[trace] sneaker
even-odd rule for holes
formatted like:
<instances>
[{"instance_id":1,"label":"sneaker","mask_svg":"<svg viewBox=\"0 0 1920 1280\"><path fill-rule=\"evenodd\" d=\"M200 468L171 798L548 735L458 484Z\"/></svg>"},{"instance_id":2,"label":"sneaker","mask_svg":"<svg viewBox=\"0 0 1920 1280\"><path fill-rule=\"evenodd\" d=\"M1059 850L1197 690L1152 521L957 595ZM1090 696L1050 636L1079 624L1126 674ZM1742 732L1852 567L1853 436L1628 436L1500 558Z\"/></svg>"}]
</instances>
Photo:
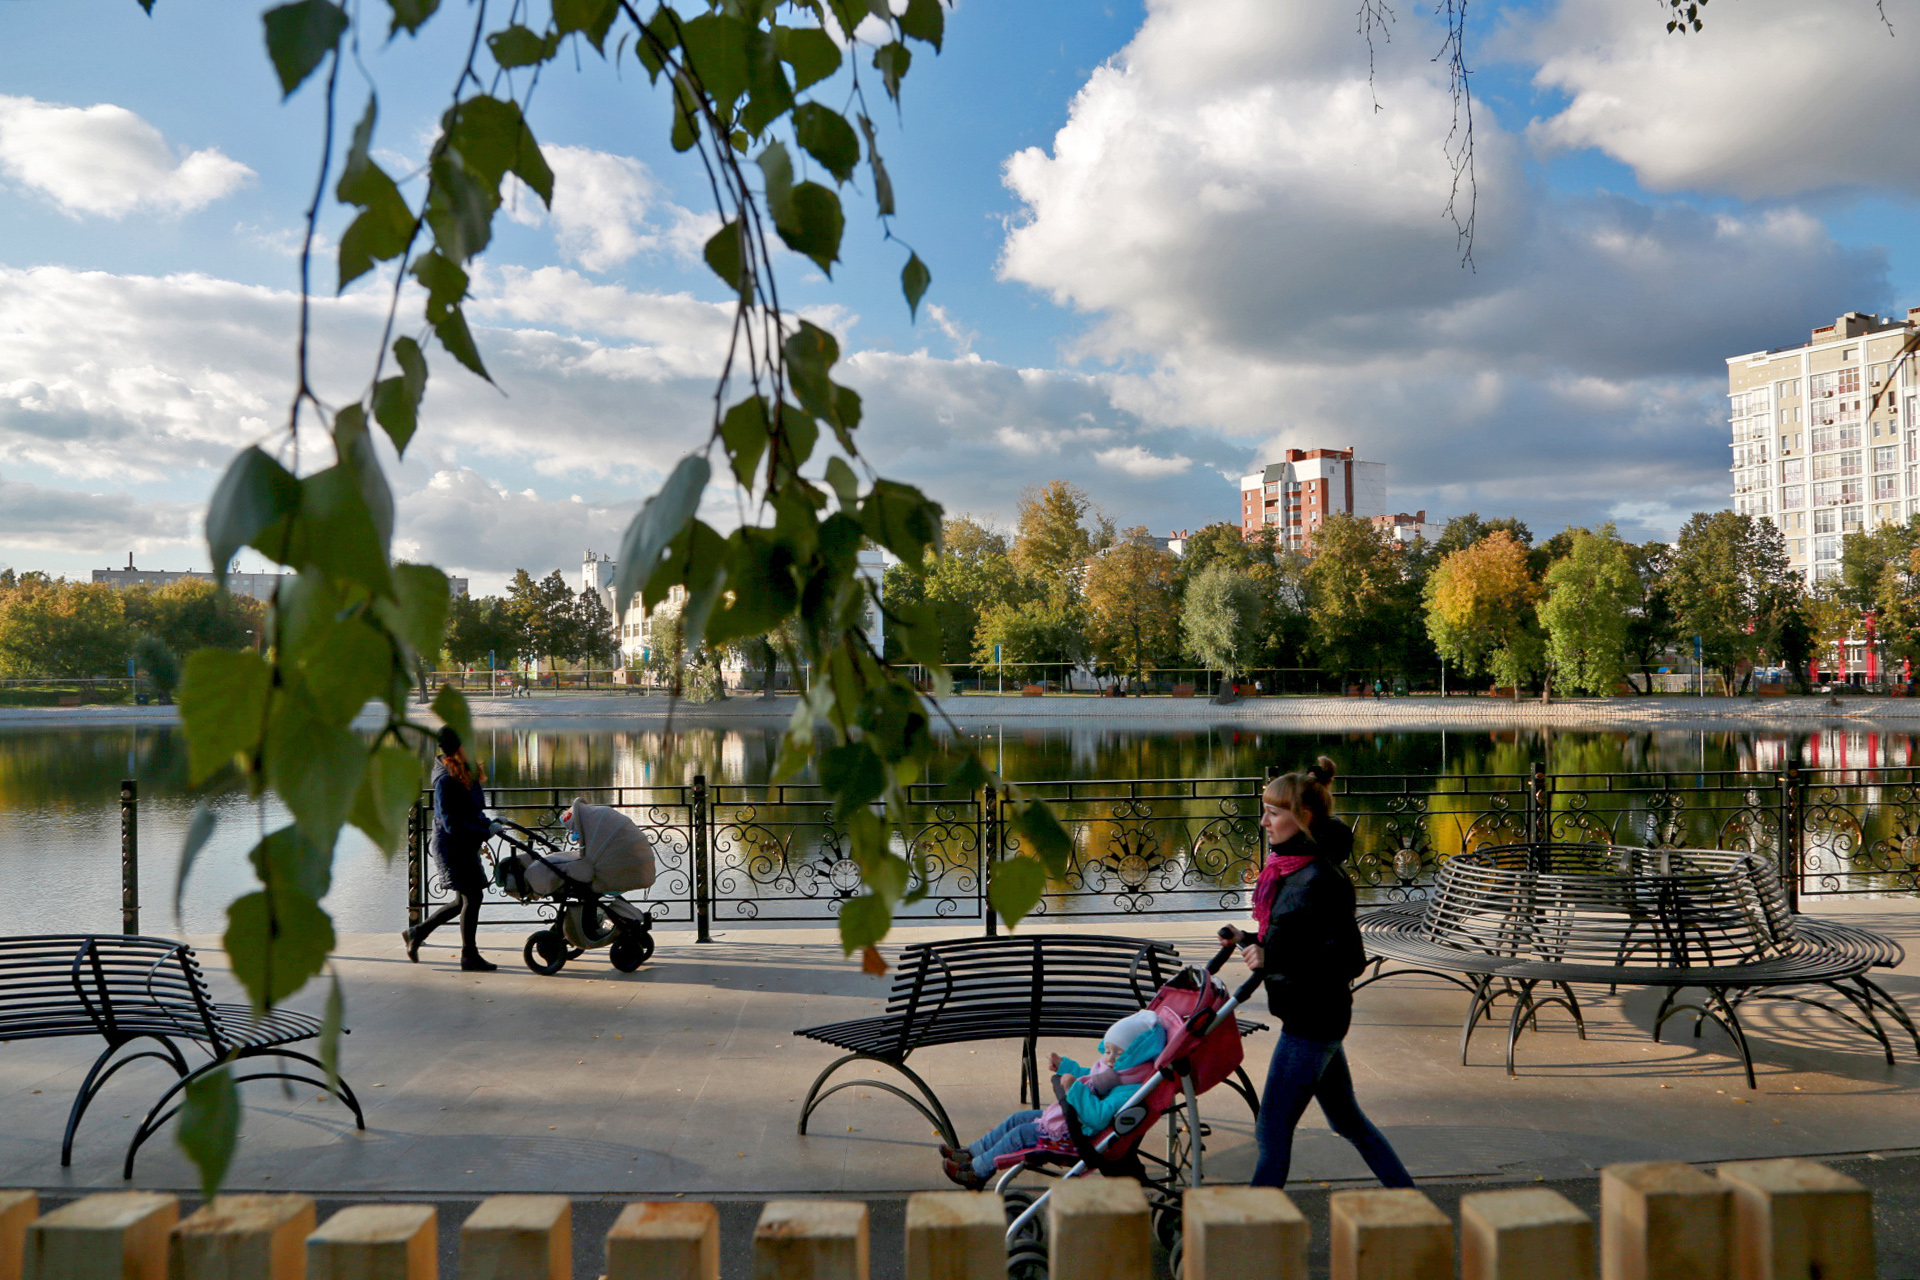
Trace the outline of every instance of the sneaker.
<instances>
[{"instance_id":1,"label":"sneaker","mask_svg":"<svg viewBox=\"0 0 1920 1280\"><path fill-rule=\"evenodd\" d=\"M490 972L498 970L498 966L487 960L476 951L464 953L461 958L460 967L462 971L477 972Z\"/></svg>"}]
</instances>

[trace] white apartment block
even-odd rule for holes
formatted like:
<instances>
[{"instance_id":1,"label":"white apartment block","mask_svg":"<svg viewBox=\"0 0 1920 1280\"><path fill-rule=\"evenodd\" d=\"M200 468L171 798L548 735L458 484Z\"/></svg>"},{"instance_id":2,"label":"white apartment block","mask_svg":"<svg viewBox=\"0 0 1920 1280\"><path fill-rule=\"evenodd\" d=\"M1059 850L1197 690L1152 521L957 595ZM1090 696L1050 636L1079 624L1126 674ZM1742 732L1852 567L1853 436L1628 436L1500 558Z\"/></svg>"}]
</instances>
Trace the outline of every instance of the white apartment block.
<instances>
[{"instance_id":1,"label":"white apartment block","mask_svg":"<svg viewBox=\"0 0 1920 1280\"><path fill-rule=\"evenodd\" d=\"M1353 448L1342 449L1286 450L1284 458L1242 478L1242 535L1250 539L1265 526L1275 527L1278 548L1306 553L1321 522L1333 511L1367 517L1387 515L1386 464L1356 461Z\"/></svg>"},{"instance_id":2,"label":"white apartment block","mask_svg":"<svg viewBox=\"0 0 1920 1280\"><path fill-rule=\"evenodd\" d=\"M1902 345L1920 323L1920 307L1899 321L1853 311L1812 332L1807 344L1728 358L1734 511L1771 520L1783 533L1792 563L1810 585L1837 576L1843 535L1906 519L1920 506L1920 383L1910 362L1897 361Z\"/></svg>"}]
</instances>

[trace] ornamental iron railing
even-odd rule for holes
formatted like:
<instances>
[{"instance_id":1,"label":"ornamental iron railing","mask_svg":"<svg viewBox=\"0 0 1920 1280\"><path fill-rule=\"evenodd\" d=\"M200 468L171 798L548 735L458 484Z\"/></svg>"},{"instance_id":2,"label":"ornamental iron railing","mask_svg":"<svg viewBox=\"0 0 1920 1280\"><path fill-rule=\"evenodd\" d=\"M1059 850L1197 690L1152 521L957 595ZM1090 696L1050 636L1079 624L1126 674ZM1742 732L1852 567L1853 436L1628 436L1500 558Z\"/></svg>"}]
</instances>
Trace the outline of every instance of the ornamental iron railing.
<instances>
[{"instance_id":1,"label":"ornamental iron railing","mask_svg":"<svg viewBox=\"0 0 1920 1280\"><path fill-rule=\"evenodd\" d=\"M1550 774L1539 763L1527 774L1354 775L1336 781L1336 811L1355 831L1355 849L1348 868L1364 904L1424 898L1440 866L1457 853L1489 845L1541 840L1740 850L1774 859L1791 898L1920 894L1920 768ZM561 814L576 796L618 808L651 834L659 877L643 897L659 922L690 925L704 941L718 923L830 920L863 886L846 828L815 785L713 784L698 774L679 786L489 787L488 807L522 825L557 837ZM1073 839L1065 872L1051 880L1036 912L1061 917L1243 913L1261 861L1258 778L1104 779L1021 783L1022 791L1046 799ZM894 916L904 922L977 922L989 935L997 928L986 901L994 862L1023 853L1005 794L924 784L910 788L894 850L910 860L909 890ZM433 826L429 799L423 795L409 824L409 920L454 896L429 852Z\"/></svg>"}]
</instances>

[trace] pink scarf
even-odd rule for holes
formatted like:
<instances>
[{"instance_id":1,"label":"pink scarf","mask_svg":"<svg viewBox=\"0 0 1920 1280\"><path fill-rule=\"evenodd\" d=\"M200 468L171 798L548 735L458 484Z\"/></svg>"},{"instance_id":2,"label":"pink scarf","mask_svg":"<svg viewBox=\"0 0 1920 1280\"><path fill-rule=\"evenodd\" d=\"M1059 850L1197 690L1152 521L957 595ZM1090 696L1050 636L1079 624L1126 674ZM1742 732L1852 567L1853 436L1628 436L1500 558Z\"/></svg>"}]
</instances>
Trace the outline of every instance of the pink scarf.
<instances>
[{"instance_id":1,"label":"pink scarf","mask_svg":"<svg viewBox=\"0 0 1920 1280\"><path fill-rule=\"evenodd\" d=\"M1256 924L1256 934L1264 939L1267 930L1273 904L1277 897L1281 880L1302 869L1313 861L1314 855L1270 855L1256 882L1253 893L1251 910Z\"/></svg>"}]
</instances>

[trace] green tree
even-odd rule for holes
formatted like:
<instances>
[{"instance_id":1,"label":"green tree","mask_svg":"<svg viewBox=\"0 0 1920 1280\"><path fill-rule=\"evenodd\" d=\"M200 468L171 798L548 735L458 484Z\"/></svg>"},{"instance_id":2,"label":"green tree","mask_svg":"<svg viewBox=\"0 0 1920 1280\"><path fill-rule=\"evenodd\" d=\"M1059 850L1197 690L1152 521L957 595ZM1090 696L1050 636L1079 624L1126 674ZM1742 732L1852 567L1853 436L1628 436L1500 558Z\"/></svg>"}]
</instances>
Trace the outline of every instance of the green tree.
<instances>
[{"instance_id":1,"label":"green tree","mask_svg":"<svg viewBox=\"0 0 1920 1280\"><path fill-rule=\"evenodd\" d=\"M231 594L205 579L185 578L157 587L138 585L123 593L127 623L134 631L155 634L178 657L200 648L237 649L251 648L264 626L264 606L250 597Z\"/></svg>"},{"instance_id":2,"label":"green tree","mask_svg":"<svg viewBox=\"0 0 1920 1280\"><path fill-rule=\"evenodd\" d=\"M982 617L975 645L975 662L990 675L1003 673L1009 679L1028 681L1067 678L1071 666L1087 659L1084 609L1074 600L1055 595L1046 598L991 606ZM996 646L1000 652L1000 665L993 664Z\"/></svg>"},{"instance_id":3,"label":"green tree","mask_svg":"<svg viewBox=\"0 0 1920 1280\"><path fill-rule=\"evenodd\" d=\"M181 672L180 659L160 637L149 632L139 635L134 641L131 652L139 675L149 680L159 690L163 701L171 699L178 685Z\"/></svg>"},{"instance_id":4,"label":"green tree","mask_svg":"<svg viewBox=\"0 0 1920 1280\"><path fill-rule=\"evenodd\" d=\"M1572 530L1567 553L1552 564L1545 574L1545 596L1538 606L1538 618L1546 632L1546 658L1557 681L1581 692L1601 696L1613 694L1624 678L1629 619L1642 594L1629 552L1609 524L1596 534L1583 529Z\"/></svg>"},{"instance_id":5,"label":"green tree","mask_svg":"<svg viewBox=\"0 0 1920 1280\"><path fill-rule=\"evenodd\" d=\"M484 667L491 662L496 669L512 669L525 650L526 635L507 601L495 596L478 597L457 596L450 601L445 647L449 661L462 666Z\"/></svg>"},{"instance_id":6,"label":"green tree","mask_svg":"<svg viewBox=\"0 0 1920 1280\"><path fill-rule=\"evenodd\" d=\"M1023 492L1019 503L1017 531L1010 555L1019 571L1040 583L1048 593L1072 595L1078 593L1088 557L1114 541L1112 522L1094 508L1084 492L1066 480L1055 480Z\"/></svg>"},{"instance_id":7,"label":"green tree","mask_svg":"<svg viewBox=\"0 0 1920 1280\"><path fill-rule=\"evenodd\" d=\"M1625 644L1629 665L1640 673L1643 684L1634 684L1630 674L1629 683L1639 694L1650 695L1653 690L1653 673L1677 635L1671 599L1665 579L1671 564L1672 548L1665 542L1650 541L1643 544L1627 546L1627 552L1638 583L1638 599L1629 614Z\"/></svg>"},{"instance_id":8,"label":"green tree","mask_svg":"<svg viewBox=\"0 0 1920 1280\"><path fill-rule=\"evenodd\" d=\"M1142 527L1125 530L1114 546L1094 556L1088 564L1085 587L1088 638L1095 658L1114 671L1131 672L1139 681L1145 668L1176 647L1180 597L1177 593L1178 560Z\"/></svg>"},{"instance_id":9,"label":"green tree","mask_svg":"<svg viewBox=\"0 0 1920 1280\"><path fill-rule=\"evenodd\" d=\"M572 602L567 657L589 667L611 667L618 653L619 643L612 614L606 607L597 590L583 587Z\"/></svg>"},{"instance_id":10,"label":"green tree","mask_svg":"<svg viewBox=\"0 0 1920 1280\"><path fill-rule=\"evenodd\" d=\"M26 578L0 597L0 671L11 676L45 675L63 677L124 675L126 658L133 639L121 594L105 584L50 581Z\"/></svg>"},{"instance_id":11,"label":"green tree","mask_svg":"<svg viewBox=\"0 0 1920 1280\"><path fill-rule=\"evenodd\" d=\"M1517 687L1531 678L1544 654L1534 609L1541 589L1531 575L1528 551L1509 530L1497 529L1441 559L1425 583L1427 629L1441 656L1470 674L1490 673L1499 682Z\"/></svg>"},{"instance_id":12,"label":"green tree","mask_svg":"<svg viewBox=\"0 0 1920 1280\"><path fill-rule=\"evenodd\" d=\"M1513 517L1484 520L1475 511L1449 518L1434 543L1434 553L1438 559L1465 549L1492 533L1504 531L1523 547L1531 548L1534 541L1533 535L1525 523Z\"/></svg>"},{"instance_id":13,"label":"green tree","mask_svg":"<svg viewBox=\"0 0 1920 1280\"><path fill-rule=\"evenodd\" d=\"M1259 625L1266 598L1249 571L1218 560L1192 577L1187 586L1181 608L1181 629L1186 650L1205 665L1230 681L1248 669L1259 644Z\"/></svg>"},{"instance_id":14,"label":"green tree","mask_svg":"<svg viewBox=\"0 0 1920 1280\"><path fill-rule=\"evenodd\" d=\"M888 566L882 596L894 605L924 603L931 606L939 626L941 652L947 661L965 661L972 652L983 614L993 603L1020 603L1042 595L1040 585L1023 577L1012 562L1007 536L965 515L945 519L940 548L920 568L902 563ZM889 628L888 649L898 657L900 641Z\"/></svg>"},{"instance_id":15,"label":"green tree","mask_svg":"<svg viewBox=\"0 0 1920 1280\"><path fill-rule=\"evenodd\" d=\"M1263 606L1257 630L1257 644L1253 660L1254 668L1298 668L1310 664L1311 618L1308 557L1289 551L1250 566L1246 572L1262 592Z\"/></svg>"},{"instance_id":16,"label":"green tree","mask_svg":"<svg viewBox=\"0 0 1920 1280\"><path fill-rule=\"evenodd\" d=\"M1309 628L1315 652L1326 669L1343 674L1358 671L1378 672L1404 657L1403 636L1409 621L1417 616L1418 586L1409 578L1407 561L1367 519L1336 512L1325 518L1314 540L1314 554L1305 574L1309 596Z\"/></svg>"},{"instance_id":17,"label":"green tree","mask_svg":"<svg viewBox=\"0 0 1920 1280\"><path fill-rule=\"evenodd\" d=\"M545 658L551 667L557 665L559 659L572 656L578 649L577 601L560 570L555 570L542 579L536 580L523 569L517 569L510 583L506 603L508 612L523 637L521 652L528 657Z\"/></svg>"},{"instance_id":18,"label":"green tree","mask_svg":"<svg viewBox=\"0 0 1920 1280\"><path fill-rule=\"evenodd\" d=\"M1790 620L1800 595L1799 579L1790 568L1783 536L1771 522L1730 511L1695 514L1682 529L1666 579L1681 642L1700 637L1704 662L1744 690L1754 664L1769 652L1780 653L1780 628Z\"/></svg>"},{"instance_id":19,"label":"green tree","mask_svg":"<svg viewBox=\"0 0 1920 1280\"><path fill-rule=\"evenodd\" d=\"M1850 533L1844 538L1836 598L1867 618L1875 644L1885 655L1910 660L1920 656L1920 582L1916 582L1915 567L1920 554L1920 514L1901 524L1883 524L1870 533Z\"/></svg>"}]
</instances>

